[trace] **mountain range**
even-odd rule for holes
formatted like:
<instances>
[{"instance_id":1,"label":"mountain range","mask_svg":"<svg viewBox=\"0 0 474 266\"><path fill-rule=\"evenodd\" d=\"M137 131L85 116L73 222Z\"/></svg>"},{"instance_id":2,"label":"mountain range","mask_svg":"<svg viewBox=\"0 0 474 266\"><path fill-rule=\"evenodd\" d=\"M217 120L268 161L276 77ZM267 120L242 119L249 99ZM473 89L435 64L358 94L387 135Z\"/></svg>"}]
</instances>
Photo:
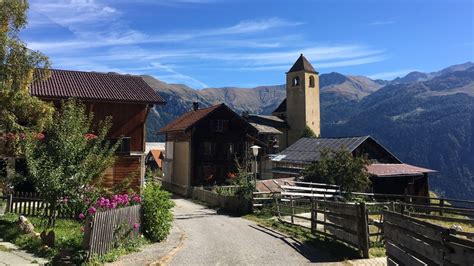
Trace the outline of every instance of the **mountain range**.
<instances>
[{"instance_id":1,"label":"mountain range","mask_svg":"<svg viewBox=\"0 0 474 266\"><path fill-rule=\"evenodd\" d=\"M431 189L446 197L468 199L474 200L474 63L467 63L451 66L439 71L430 73L412 72L392 80L375 80L362 76L345 75L334 72L320 75L322 137L334 137L364 135L371 135L392 151L404 162L437 170L438 174L432 174L430 178ZM163 136L157 134L160 128L185 112L191 110L193 102L197 102L203 107L224 102L238 113L245 111L252 113L269 114L277 107L286 96L285 85L263 86L252 88L239 88L231 87L196 90L181 84L168 84L149 76L141 76L152 87L167 101L167 105L154 107L147 121L147 141L163 140Z\"/></svg>"}]
</instances>

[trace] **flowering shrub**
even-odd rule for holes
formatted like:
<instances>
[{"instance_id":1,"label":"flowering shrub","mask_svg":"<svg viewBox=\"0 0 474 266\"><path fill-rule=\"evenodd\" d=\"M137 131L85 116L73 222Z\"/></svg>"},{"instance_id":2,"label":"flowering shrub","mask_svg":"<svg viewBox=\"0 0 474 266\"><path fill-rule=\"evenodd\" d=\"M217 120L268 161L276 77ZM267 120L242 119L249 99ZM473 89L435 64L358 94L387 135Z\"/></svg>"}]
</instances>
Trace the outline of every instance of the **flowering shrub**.
<instances>
[{"instance_id":1,"label":"flowering shrub","mask_svg":"<svg viewBox=\"0 0 474 266\"><path fill-rule=\"evenodd\" d=\"M138 204L142 201L141 197L138 195L116 194L109 197L104 196L100 197L92 204L89 203L89 205L86 211L81 212L78 216L79 219L83 220L89 215L93 216L96 212L101 211L111 210ZM87 202L90 200L88 198L84 198L85 202Z\"/></svg>"}]
</instances>

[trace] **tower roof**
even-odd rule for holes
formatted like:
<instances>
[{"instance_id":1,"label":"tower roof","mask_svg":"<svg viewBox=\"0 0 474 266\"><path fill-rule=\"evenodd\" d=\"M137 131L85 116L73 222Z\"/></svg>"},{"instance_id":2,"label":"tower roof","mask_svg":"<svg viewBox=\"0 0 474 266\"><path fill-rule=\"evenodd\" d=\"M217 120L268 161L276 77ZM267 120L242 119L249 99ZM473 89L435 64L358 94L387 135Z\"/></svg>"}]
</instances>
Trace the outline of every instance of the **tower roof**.
<instances>
[{"instance_id":1,"label":"tower roof","mask_svg":"<svg viewBox=\"0 0 474 266\"><path fill-rule=\"evenodd\" d=\"M309 61L301 54L294 64L288 72L288 73L293 72L303 71L308 72L314 73L318 74L318 73L313 67Z\"/></svg>"}]
</instances>

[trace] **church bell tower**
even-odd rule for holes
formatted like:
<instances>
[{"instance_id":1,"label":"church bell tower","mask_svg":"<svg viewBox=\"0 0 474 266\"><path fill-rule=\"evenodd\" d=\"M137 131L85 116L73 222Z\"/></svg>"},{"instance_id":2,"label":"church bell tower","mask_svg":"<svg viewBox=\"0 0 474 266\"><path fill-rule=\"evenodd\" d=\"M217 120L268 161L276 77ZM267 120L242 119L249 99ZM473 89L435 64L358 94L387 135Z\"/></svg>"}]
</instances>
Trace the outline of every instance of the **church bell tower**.
<instances>
[{"instance_id":1,"label":"church bell tower","mask_svg":"<svg viewBox=\"0 0 474 266\"><path fill-rule=\"evenodd\" d=\"M286 90L287 94L286 105L286 121L289 126L288 135L288 145L290 145L302 137L303 134L306 127L310 128L319 138L320 134L320 99L319 78L318 73L307 59L301 54L300 56L291 68L286 74Z\"/></svg>"}]
</instances>

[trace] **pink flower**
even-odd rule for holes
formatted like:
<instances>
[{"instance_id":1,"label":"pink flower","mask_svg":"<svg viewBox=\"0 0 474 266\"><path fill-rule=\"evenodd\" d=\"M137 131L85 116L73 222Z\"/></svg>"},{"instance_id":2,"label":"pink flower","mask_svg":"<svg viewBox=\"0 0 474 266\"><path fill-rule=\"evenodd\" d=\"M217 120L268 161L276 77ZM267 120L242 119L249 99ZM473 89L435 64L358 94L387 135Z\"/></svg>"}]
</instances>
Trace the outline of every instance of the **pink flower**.
<instances>
[{"instance_id":1,"label":"pink flower","mask_svg":"<svg viewBox=\"0 0 474 266\"><path fill-rule=\"evenodd\" d=\"M20 133L19 136L21 140L27 139L26 138L26 134L24 133Z\"/></svg>"},{"instance_id":2,"label":"pink flower","mask_svg":"<svg viewBox=\"0 0 474 266\"><path fill-rule=\"evenodd\" d=\"M80 213L78 217L80 218L78 219L82 219L80 220L85 219L85 215L82 213Z\"/></svg>"},{"instance_id":3,"label":"pink flower","mask_svg":"<svg viewBox=\"0 0 474 266\"><path fill-rule=\"evenodd\" d=\"M137 203L140 203L141 201L141 197L137 195L133 197L132 200Z\"/></svg>"},{"instance_id":4,"label":"pink flower","mask_svg":"<svg viewBox=\"0 0 474 266\"><path fill-rule=\"evenodd\" d=\"M95 214L97 211L95 207L90 207L88 210L89 213L91 214Z\"/></svg>"},{"instance_id":5,"label":"pink flower","mask_svg":"<svg viewBox=\"0 0 474 266\"><path fill-rule=\"evenodd\" d=\"M90 133L89 133L85 134L85 136L86 140L90 140L98 138L97 137L97 135Z\"/></svg>"},{"instance_id":6,"label":"pink flower","mask_svg":"<svg viewBox=\"0 0 474 266\"><path fill-rule=\"evenodd\" d=\"M138 223L134 223L133 226L134 230L135 229L139 228L139 224Z\"/></svg>"}]
</instances>

